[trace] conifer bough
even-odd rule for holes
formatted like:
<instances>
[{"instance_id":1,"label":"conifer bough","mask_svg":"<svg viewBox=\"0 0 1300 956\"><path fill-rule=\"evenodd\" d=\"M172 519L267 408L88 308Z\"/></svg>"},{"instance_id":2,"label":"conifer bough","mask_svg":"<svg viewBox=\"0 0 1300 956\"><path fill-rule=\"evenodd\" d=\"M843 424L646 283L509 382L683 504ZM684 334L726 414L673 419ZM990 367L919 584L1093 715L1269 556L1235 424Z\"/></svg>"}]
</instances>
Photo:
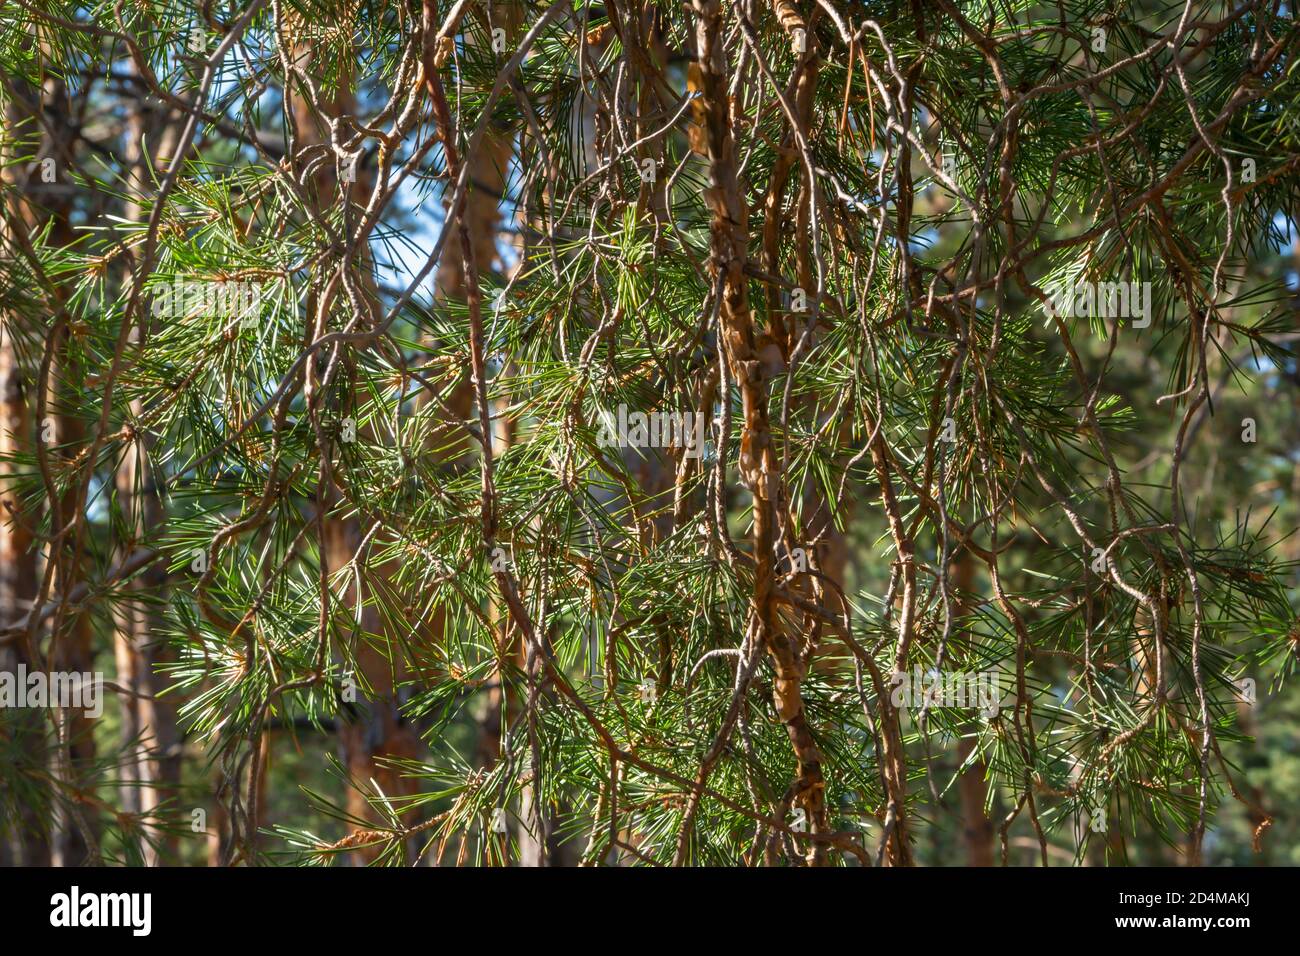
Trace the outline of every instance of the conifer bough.
<instances>
[{"instance_id":1,"label":"conifer bough","mask_svg":"<svg viewBox=\"0 0 1300 956\"><path fill-rule=\"evenodd\" d=\"M1298 454L1295 273L1300 29L1280 2L847 4L832 0L381 3L327 0L82 6L21 0L0 14L0 189L0 669L9 674L101 674L102 713L74 706L0 707L0 863L519 865L1212 864L1294 860L1300 834L1289 820L1282 732L1296 721Z\"/></svg>"}]
</instances>

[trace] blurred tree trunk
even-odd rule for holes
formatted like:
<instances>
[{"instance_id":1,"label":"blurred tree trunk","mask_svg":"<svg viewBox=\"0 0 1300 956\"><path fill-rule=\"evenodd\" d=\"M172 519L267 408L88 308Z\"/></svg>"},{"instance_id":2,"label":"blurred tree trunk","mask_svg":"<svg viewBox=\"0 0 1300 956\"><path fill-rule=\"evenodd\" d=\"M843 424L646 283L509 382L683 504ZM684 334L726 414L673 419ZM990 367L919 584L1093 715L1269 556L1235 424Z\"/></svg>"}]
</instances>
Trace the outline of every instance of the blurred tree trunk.
<instances>
[{"instance_id":1,"label":"blurred tree trunk","mask_svg":"<svg viewBox=\"0 0 1300 956\"><path fill-rule=\"evenodd\" d=\"M963 839L966 851L966 865L973 867L992 867L995 863L995 836L993 824L986 811L987 789L986 779L987 765L982 759L976 761L960 775L958 783ZM974 561L969 552L963 548L955 554L950 564L949 578L955 597L953 614L960 623L971 612L970 600L974 592ZM958 742L957 757L958 767L963 766L974 750L974 741L964 735ZM969 724L965 731L972 734L976 728Z\"/></svg>"},{"instance_id":2,"label":"blurred tree trunk","mask_svg":"<svg viewBox=\"0 0 1300 956\"><path fill-rule=\"evenodd\" d=\"M80 865L98 854L93 826L77 806L95 785L88 775L95 760L94 721L79 710L55 712L64 721L63 742L68 764L59 774L72 789L68 805L77 809L61 815L62 825L56 836L53 859L56 865ZM49 384L48 407L55 422L54 443L63 464L71 463L87 441L87 428L77 412L80 405L75 396L88 372L81 360L81 347L70 328L64 326L55 344L53 368ZM61 185L69 184L74 161L72 131L74 126L66 89L60 81L46 80L39 103L42 130L46 137L41 154L54 157ZM65 616L56 613L48 660L51 670L82 673L95 671L91 624L88 613L73 611ZM54 593L68 593L84 576L86 562L85 545L90 533L87 528L84 538L71 531L62 542L63 555L54 578ZM51 246L69 247L77 240L71 225L71 190L56 190L45 207ZM83 518L77 489L83 476L74 474L71 488L61 497L55 531L70 528ZM67 302L67 291L61 287L56 292L58 307Z\"/></svg>"},{"instance_id":3,"label":"blurred tree trunk","mask_svg":"<svg viewBox=\"0 0 1300 956\"><path fill-rule=\"evenodd\" d=\"M392 663L366 636L385 641L384 624L375 606L368 603L350 574L341 599L345 607L358 611L354 646L356 697L353 716L340 719L338 734L341 761L351 780L365 788L373 781L386 796L396 799L415 791L412 783L383 761L392 758L415 758L421 750L418 736L400 715L395 683L406 675L399 653L394 653ZM288 97L297 133L298 164L305 149L332 143L326 119L355 112L352 60L341 65L337 90L331 93L321 81L324 70L316 61L316 41L300 39L301 22L288 13L282 27L293 57L301 69L320 84L321 100L313 105L295 83ZM335 471L319 504L325 513L322 555L332 577L352 561L362 542L363 531L359 517L339 513L346 508L342 485L348 479ZM334 202L364 202L370 189L369 174L358 161L352 182L341 182L333 159L316 168L309 190L319 213L325 214ZM333 303L319 301L323 277L315 276L316 286L307 299L308 324L307 342L325 332L324 328L310 328L317 315L326 325ZM345 808L357 819L379 821L363 790L348 786ZM363 295L376 295L368 257L359 257L363 263ZM346 352L342 355L341 383L351 383L354 367ZM364 848L348 856L355 862L373 860L375 852ZM348 408L340 405L336 414L340 420L349 414ZM351 385L332 386L339 394L348 392ZM326 45L327 56L337 56L336 51ZM359 586L372 584L362 574ZM385 567L376 570L377 577L385 577ZM321 454L337 461L327 448ZM322 400L322 408L330 407L328 399ZM358 439L367 434L358 427ZM360 828L350 824L351 833Z\"/></svg>"},{"instance_id":4,"label":"blurred tree trunk","mask_svg":"<svg viewBox=\"0 0 1300 956\"><path fill-rule=\"evenodd\" d=\"M76 239L71 225L74 128L67 91L63 83L50 77L39 89L11 76L4 83L12 98L7 111L8 135L35 146L36 164L24 167L15 183L23 197L13 196L10 221L25 234L14 238L29 248L34 236L47 229L45 242L54 247L69 247ZM93 722L83 711L55 709L51 711L59 744L49 755L51 772L63 791L56 803L56 825L49 850L53 865L79 865L98 855L97 838L79 803L93 784L86 776L94 760ZM34 415L14 408L13 413L53 449L50 467L65 468L77 454L86 436L83 424L73 411L77 406L71 395L85 379L69 324L53 324L68 298L66 288L55 286L45 347L51 352L51 369L45 396L46 410L43 422L34 421ZM35 647L24 648L30 664L50 670L83 673L94 671L89 618L84 612L55 613L49 647L43 660ZM51 594L66 593L83 577L84 541L71 530L53 546L49 557L55 564ZM78 516L77 487L81 476L77 474L55 503L50 529L55 537L76 523ZM21 558L15 587L21 589L30 568ZM23 392L22 399L35 399L40 386L33 381L30 391ZM9 545L15 550L23 544L21 538Z\"/></svg>"},{"instance_id":5,"label":"blurred tree trunk","mask_svg":"<svg viewBox=\"0 0 1300 956\"><path fill-rule=\"evenodd\" d=\"M0 325L0 623L17 621L30 610L38 590L38 555L31 527L37 516L22 516L22 506L13 483L20 468L6 462L10 457L30 455L36 431L29 402L35 388L35 371L30 361L24 363L19 340L21 317L6 311ZM0 237L4 256L16 274L20 269L10 224L30 223L30 212L16 192L26 187L27 168L18 164L14 138L20 134L24 115L21 105L5 97L2 136L6 147L0 159L0 172L5 188L6 212ZM0 846L0 862L16 865L49 865L49 839L34 807L27 805ZM29 767L41 767L47 761L45 716L23 709L13 709L4 716L4 726L31 759ZM0 669L13 672L20 664L29 668L37 664L35 651L23 640L0 649Z\"/></svg>"},{"instance_id":6,"label":"blurred tree trunk","mask_svg":"<svg viewBox=\"0 0 1300 956\"><path fill-rule=\"evenodd\" d=\"M498 246L501 236L501 205L505 200L515 148L516 128L495 122L487 130L475 154L464 205L464 225L468 234L473 260L480 275L500 274L503 267ZM501 759L506 728L518 726L522 702L519 695L507 695L505 675L498 669L484 689L477 735L475 763L489 768ZM446 225L449 231L435 277L436 294L440 301L466 302L468 295L464 246L460 229L454 220ZM480 19L486 38L504 37L504 47L490 51L502 63L512 55L521 23L520 4L507 0L493 4L475 4L472 15ZM524 866L541 865L546 857L542 847L546 837L533 834L528 825L532 814L531 790L525 786L518 812L519 823L511 827ZM522 670L526 667L526 651L501 608L493 604L488 615L505 642L498 649L498 659ZM505 417L510 401L503 397L493 410L493 457L501 455L514 443L514 424ZM449 405L452 413L467 419L473 412L473 387L467 374L456 386ZM433 643L445 641L445 616L440 609L427 634ZM443 456L450 461L462 457L466 450L463 442L454 442ZM445 215L452 216L453 210L444 202ZM474 34L468 34L466 43L477 42Z\"/></svg>"},{"instance_id":7,"label":"blurred tree trunk","mask_svg":"<svg viewBox=\"0 0 1300 956\"><path fill-rule=\"evenodd\" d=\"M121 770L123 810L150 818L163 801L176 798L180 781L179 741L174 703L157 697L163 683L154 676L162 651L154 645L159 615L155 601L166 598L166 575L157 564L125 585L125 598L115 609L114 653L119 681L130 693L121 695L123 744L126 749ZM170 158L180 132L168 113L151 113L139 97L129 102L123 147L123 167L128 178L124 218L135 224L147 220L146 196L156 171ZM129 444L116 475L116 492L124 523L119 549L123 557L147 541L156 540L166 517L152 466L153 449L149 437L141 428L134 443ZM160 863L159 845L165 849L167 859L175 860L178 849L175 835L163 836L156 827L145 824L140 850L147 865ZM141 309L140 326L131 332L137 348L143 348L153 331L149 309ZM141 400L130 403L131 418L138 422L146 412ZM130 284L130 272L126 269L123 282Z\"/></svg>"}]
</instances>

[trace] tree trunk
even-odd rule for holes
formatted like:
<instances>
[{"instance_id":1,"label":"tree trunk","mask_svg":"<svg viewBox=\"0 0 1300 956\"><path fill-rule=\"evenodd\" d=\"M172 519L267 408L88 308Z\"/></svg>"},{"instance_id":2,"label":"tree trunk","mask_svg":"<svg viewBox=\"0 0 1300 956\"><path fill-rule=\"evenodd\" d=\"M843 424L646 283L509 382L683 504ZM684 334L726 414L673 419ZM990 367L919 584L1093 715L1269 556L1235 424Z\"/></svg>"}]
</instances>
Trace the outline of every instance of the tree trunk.
<instances>
[{"instance_id":1,"label":"tree trunk","mask_svg":"<svg viewBox=\"0 0 1300 956\"><path fill-rule=\"evenodd\" d=\"M160 849L165 849L167 858L175 859L178 850L176 837L147 822L163 802L176 797L180 781L179 741L175 704L157 696L163 685L154 674L163 651L155 645L160 614L144 596L165 596L165 573L156 565L125 585L125 598L115 610L114 654L119 682L132 693L121 695L123 746L128 749L121 769L123 809L143 816L140 851L147 866L160 863ZM144 543L156 540L166 519L152 465L152 442L142 429L137 429L137 440L129 446L116 476L116 491L126 534L118 546L123 557ZM178 129L165 118L155 123L142 103L134 100L126 122L122 162L130 177L124 218L135 224L148 219L144 198L161 158L169 157L176 144ZM142 349L153 331L147 310L141 310L141 326L131 333ZM130 416L137 422L144 416L144 404L137 399L130 404ZM131 276L127 269L123 282L129 284ZM154 150L152 157L145 152L150 145Z\"/></svg>"}]
</instances>

